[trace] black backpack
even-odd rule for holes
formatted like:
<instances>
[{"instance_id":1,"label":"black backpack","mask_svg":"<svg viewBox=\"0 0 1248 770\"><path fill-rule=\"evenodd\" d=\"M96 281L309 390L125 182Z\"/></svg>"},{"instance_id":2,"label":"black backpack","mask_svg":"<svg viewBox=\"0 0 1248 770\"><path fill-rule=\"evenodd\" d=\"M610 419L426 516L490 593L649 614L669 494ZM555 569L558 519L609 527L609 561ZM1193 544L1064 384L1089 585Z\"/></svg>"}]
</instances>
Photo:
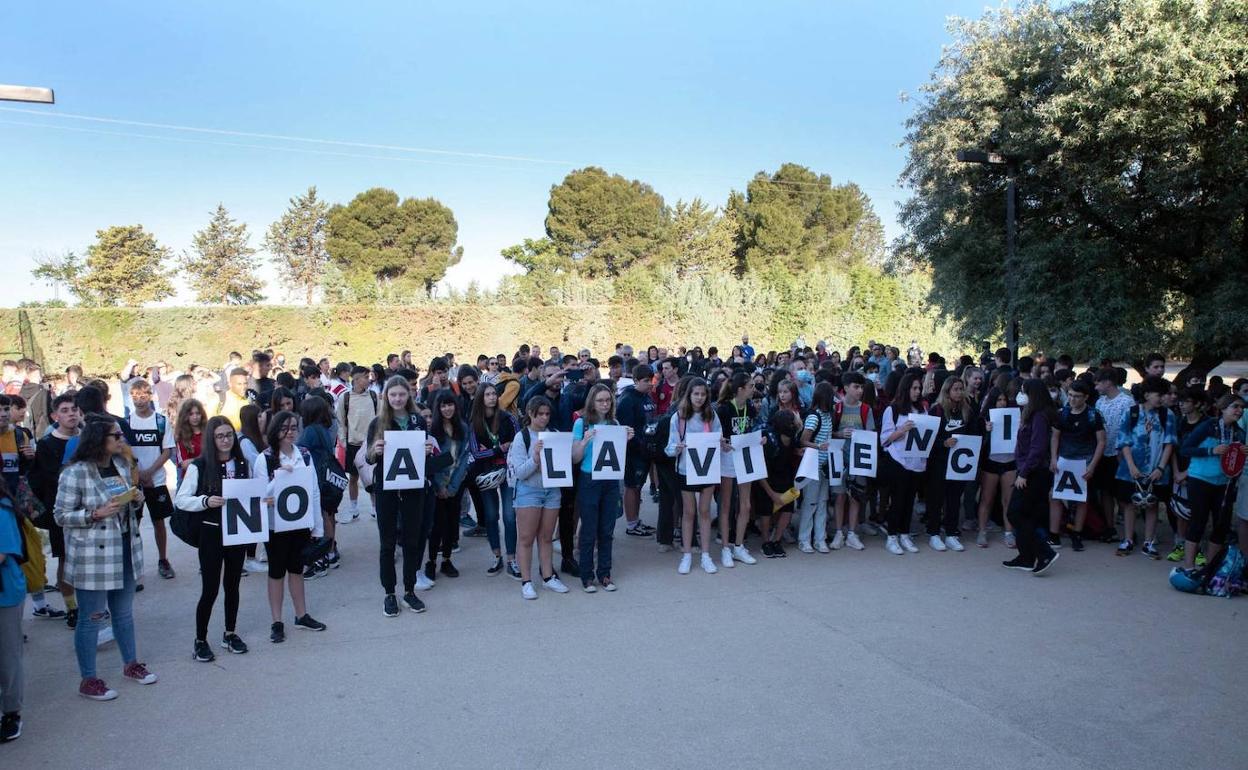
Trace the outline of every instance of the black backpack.
<instances>
[{"instance_id":1,"label":"black backpack","mask_svg":"<svg viewBox=\"0 0 1248 770\"><path fill-rule=\"evenodd\" d=\"M1141 406L1137 404L1131 407L1129 412L1128 431L1133 432L1139 420L1141 413ZM1158 410L1160 425L1163 431L1166 429L1169 414L1169 410L1164 407Z\"/></svg>"}]
</instances>

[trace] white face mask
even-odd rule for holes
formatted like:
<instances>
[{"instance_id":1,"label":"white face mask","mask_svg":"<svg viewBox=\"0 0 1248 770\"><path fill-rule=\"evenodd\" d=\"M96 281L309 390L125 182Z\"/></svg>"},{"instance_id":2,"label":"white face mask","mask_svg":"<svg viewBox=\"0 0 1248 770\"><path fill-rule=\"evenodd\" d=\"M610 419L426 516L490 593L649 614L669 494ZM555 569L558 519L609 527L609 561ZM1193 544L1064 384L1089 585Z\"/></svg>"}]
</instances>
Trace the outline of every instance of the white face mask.
<instances>
[{"instance_id":1,"label":"white face mask","mask_svg":"<svg viewBox=\"0 0 1248 770\"><path fill-rule=\"evenodd\" d=\"M1016 403L1019 407L1025 406L1030 402L1026 394L1022 392L1019 392L1016 397Z\"/></svg>"},{"instance_id":2,"label":"white face mask","mask_svg":"<svg viewBox=\"0 0 1248 770\"><path fill-rule=\"evenodd\" d=\"M1054 401L1057 401L1059 395L1058 391L1054 390L1050 390L1049 392L1051 397Z\"/></svg>"}]
</instances>

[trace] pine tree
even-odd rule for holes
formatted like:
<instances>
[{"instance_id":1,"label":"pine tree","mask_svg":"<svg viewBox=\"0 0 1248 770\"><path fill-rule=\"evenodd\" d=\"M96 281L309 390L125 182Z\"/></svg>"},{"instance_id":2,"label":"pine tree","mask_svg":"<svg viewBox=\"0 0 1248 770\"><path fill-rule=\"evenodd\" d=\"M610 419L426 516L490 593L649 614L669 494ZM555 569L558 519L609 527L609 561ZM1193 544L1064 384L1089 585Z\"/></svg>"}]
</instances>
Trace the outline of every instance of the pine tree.
<instances>
[{"instance_id":1,"label":"pine tree","mask_svg":"<svg viewBox=\"0 0 1248 770\"><path fill-rule=\"evenodd\" d=\"M250 246L250 237L245 223L236 223L222 204L219 204L207 226L193 236L192 253L183 254L181 265L199 302L211 304L245 305L254 304L264 299L262 292L263 281L257 276L251 259L257 251Z\"/></svg>"},{"instance_id":2,"label":"pine tree","mask_svg":"<svg viewBox=\"0 0 1248 770\"><path fill-rule=\"evenodd\" d=\"M291 199L289 209L269 228L264 244L278 268L282 283L293 291L303 290L307 304L313 304L315 291L322 283L329 257L326 249L328 206L317 198L316 188L312 185L306 193Z\"/></svg>"},{"instance_id":3,"label":"pine tree","mask_svg":"<svg viewBox=\"0 0 1248 770\"><path fill-rule=\"evenodd\" d=\"M170 248L159 245L153 235L145 231L141 225L111 227L97 232L97 241L88 248L84 267L71 281L70 288L85 306L139 306L145 303L159 301L173 295L174 289L168 271L163 265L171 256Z\"/></svg>"}]
</instances>

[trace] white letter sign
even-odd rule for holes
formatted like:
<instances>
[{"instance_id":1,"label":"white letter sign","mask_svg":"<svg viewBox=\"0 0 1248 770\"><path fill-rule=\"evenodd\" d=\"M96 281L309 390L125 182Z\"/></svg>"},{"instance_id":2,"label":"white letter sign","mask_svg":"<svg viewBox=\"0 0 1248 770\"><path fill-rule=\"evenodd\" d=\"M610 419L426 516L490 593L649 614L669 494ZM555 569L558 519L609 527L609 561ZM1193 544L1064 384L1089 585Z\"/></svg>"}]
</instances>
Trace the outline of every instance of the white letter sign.
<instances>
[{"instance_id":1,"label":"white letter sign","mask_svg":"<svg viewBox=\"0 0 1248 770\"><path fill-rule=\"evenodd\" d=\"M422 431L384 431L383 465L385 474L382 482L385 490L394 491L425 488L426 446L426 433Z\"/></svg>"}]
</instances>

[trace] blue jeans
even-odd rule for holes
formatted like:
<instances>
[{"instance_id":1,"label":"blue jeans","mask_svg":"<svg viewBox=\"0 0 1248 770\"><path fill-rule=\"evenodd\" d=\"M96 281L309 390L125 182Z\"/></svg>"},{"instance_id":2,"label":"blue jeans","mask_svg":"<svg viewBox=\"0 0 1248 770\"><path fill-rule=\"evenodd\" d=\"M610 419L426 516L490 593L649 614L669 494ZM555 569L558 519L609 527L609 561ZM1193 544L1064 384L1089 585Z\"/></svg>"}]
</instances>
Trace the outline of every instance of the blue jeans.
<instances>
[{"instance_id":1,"label":"blue jeans","mask_svg":"<svg viewBox=\"0 0 1248 770\"><path fill-rule=\"evenodd\" d=\"M136 582L132 567L130 538L123 537L124 580L123 588L112 590L90 590L78 589L76 593L79 609L79 618L74 635L74 645L82 679L96 677L96 660L98 633L104 622L98 617L106 608L111 616L111 622L116 644L124 665L135 662L137 658L132 609Z\"/></svg>"},{"instance_id":2,"label":"blue jeans","mask_svg":"<svg viewBox=\"0 0 1248 770\"><path fill-rule=\"evenodd\" d=\"M501 502L506 554L515 555L517 546L516 518L514 508L514 493L508 484L505 482L495 489L479 491L482 507L480 524L485 527L489 544L492 550L499 551L500 541L498 529L500 498Z\"/></svg>"},{"instance_id":3,"label":"blue jeans","mask_svg":"<svg viewBox=\"0 0 1248 770\"><path fill-rule=\"evenodd\" d=\"M619 480L593 480L589 473L582 472L576 491L580 525L579 545L580 567L583 584L587 584L594 574L600 579L611 575L613 534L617 517L620 513L622 504ZM594 570L594 548L597 543L597 570Z\"/></svg>"}]
</instances>

